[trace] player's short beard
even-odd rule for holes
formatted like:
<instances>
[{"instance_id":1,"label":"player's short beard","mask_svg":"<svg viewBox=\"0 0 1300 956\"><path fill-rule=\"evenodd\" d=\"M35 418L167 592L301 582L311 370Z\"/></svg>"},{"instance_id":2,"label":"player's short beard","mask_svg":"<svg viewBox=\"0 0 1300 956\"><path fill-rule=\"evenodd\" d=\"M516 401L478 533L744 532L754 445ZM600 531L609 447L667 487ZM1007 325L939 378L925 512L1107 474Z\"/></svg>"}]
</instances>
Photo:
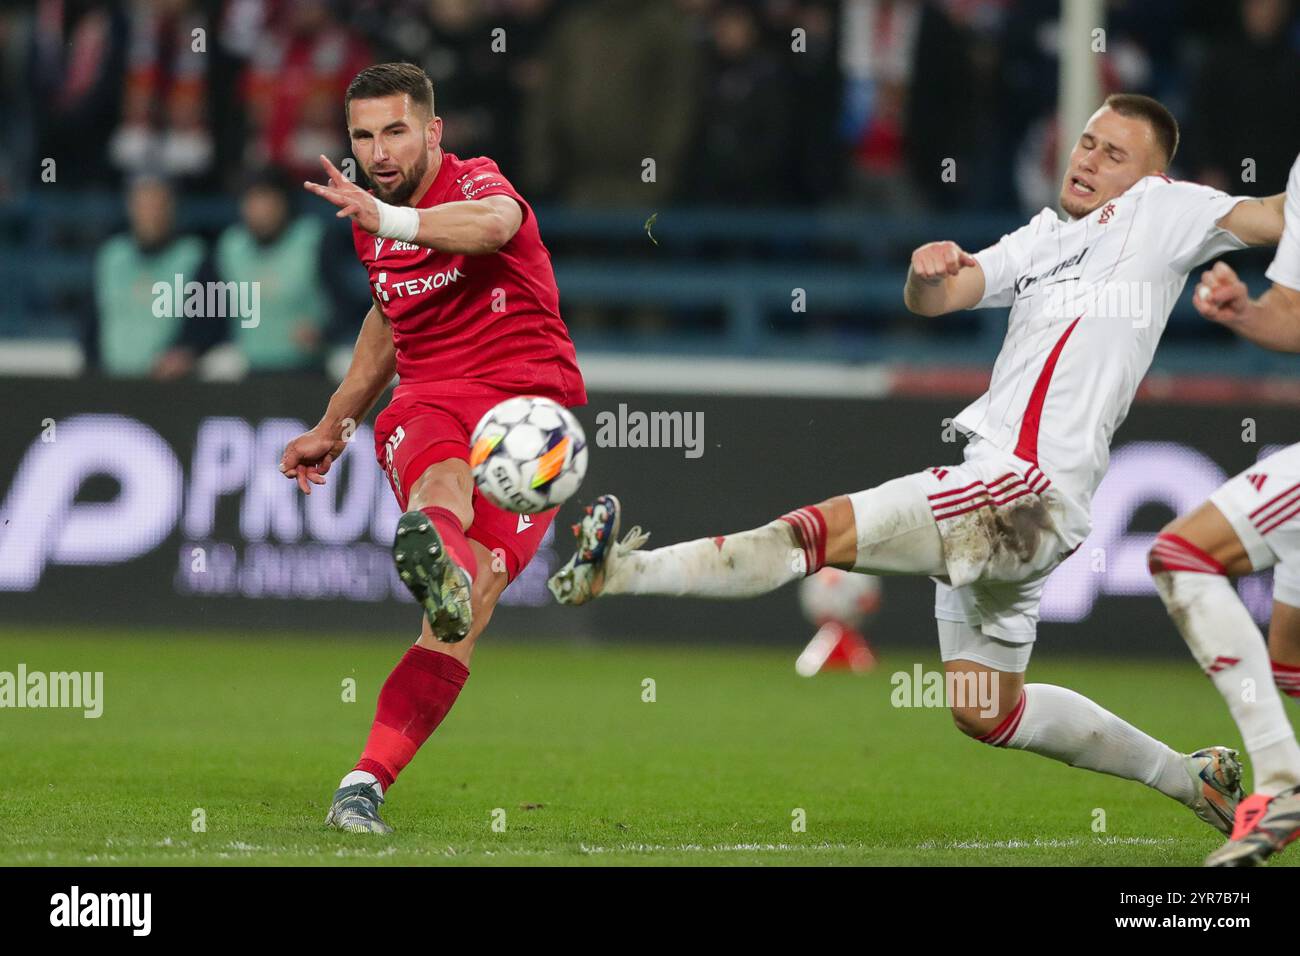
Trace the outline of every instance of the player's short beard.
<instances>
[{"instance_id":1,"label":"player's short beard","mask_svg":"<svg viewBox=\"0 0 1300 956\"><path fill-rule=\"evenodd\" d=\"M422 152L408 175L404 172L399 182L389 189L372 178L371 180L375 193L382 201L394 205L404 205L410 198L423 179L428 167L428 150Z\"/></svg>"},{"instance_id":2,"label":"player's short beard","mask_svg":"<svg viewBox=\"0 0 1300 956\"><path fill-rule=\"evenodd\" d=\"M1084 218L1097 208L1100 203L1095 203L1086 209L1081 202L1068 194L1064 187L1058 200L1062 210L1072 219Z\"/></svg>"}]
</instances>

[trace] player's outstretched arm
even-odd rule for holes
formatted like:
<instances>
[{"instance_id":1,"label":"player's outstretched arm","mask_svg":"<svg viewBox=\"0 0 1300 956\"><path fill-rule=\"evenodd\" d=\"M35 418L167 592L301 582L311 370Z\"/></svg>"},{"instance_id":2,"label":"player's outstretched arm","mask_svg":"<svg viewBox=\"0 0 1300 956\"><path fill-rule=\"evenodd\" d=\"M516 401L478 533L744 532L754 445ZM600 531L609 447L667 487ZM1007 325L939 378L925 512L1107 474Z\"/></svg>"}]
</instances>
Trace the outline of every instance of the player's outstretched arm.
<instances>
[{"instance_id":1,"label":"player's outstretched arm","mask_svg":"<svg viewBox=\"0 0 1300 956\"><path fill-rule=\"evenodd\" d=\"M1244 200L1238 203L1215 224L1230 232L1249 246L1273 246L1278 244L1283 233L1285 192L1268 197Z\"/></svg>"},{"instance_id":2,"label":"player's outstretched arm","mask_svg":"<svg viewBox=\"0 0 1300 956\"><path fill-rule=\"evenodd\" d=\"M904 292L904 304L914 314L932 317L974 307L983 298L985 286L984 272L978 261L953 241L931 242L918 248L913 253Z\"/></svg>"},{"instance_id":3,"label":"player's outstretched arm","mask_svg":"<svg viewBox=\"0 0 1300 956\"><path fill-rule=\"evenodd\" d=\"M514 199L503 195L494 195L475 200L465 200L440 204L432 208L418 210L418 230L412 243L445 252L472 255L490 254L497 251L512 239L522 223L522 209Z\"/></svg>"},{"instance_id":4,"label":"player's outstretched arm","mask_svg":"<svg viewBox=\"0 0 1300 956\"><path fill-rule=\"evenodd\" d=\"M310 494L310 484L325 484L325 476L334 461L342 454L360 422L375 404L393 378L396 365L395 350L390 326L377 305L373 305L363 323L348 371L331 399L321 420L314 428L292 440L286 448L279 469L287 478L295 479L303 493Z\"/></svg>"},{"instance_id":5,"label":"player's outstretched arm","mask_svg":"<svg viewBox=\"0 0 1300 956\"><path fill-rule=\"evenodd\" d=\"M490 195L481 199L452 202L425 209L386 204L345 177L323 154L320 159L330 181L328 186L305 181L304 188L339 207L336 215L340 218L353 218L364 231L385 238L397 239L451 254L480 255L494 253L512 239L522 223L523 213L519 203L507 195Z\"/></svg>"},{"instance_id":6,"label":"player's outstretched arm","mask_svg":"<svg viewBox=\"0 0 1300 956\"><path fill-rule=\"evenodd\" d=\"M1275 351L1300 352L1300 292L1276 283L1257 300L1250 299L1246 286L1229 266L1222 262L1218 262L1203 274L1193 296L1194 307L1206 318L1221 324L1258 345Z\"/></svg>"}]
</instances>

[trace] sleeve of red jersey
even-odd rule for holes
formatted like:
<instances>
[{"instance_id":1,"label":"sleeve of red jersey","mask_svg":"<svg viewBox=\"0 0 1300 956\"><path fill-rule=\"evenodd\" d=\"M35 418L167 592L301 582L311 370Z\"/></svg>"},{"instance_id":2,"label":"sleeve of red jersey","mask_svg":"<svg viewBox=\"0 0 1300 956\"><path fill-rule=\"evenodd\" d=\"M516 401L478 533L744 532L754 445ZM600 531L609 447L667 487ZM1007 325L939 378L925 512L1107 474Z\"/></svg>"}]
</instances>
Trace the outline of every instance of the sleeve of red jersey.
<instances>
[{"instance_id":1,"label":"sleeve of red jersey","mask_svg":"<svg viewBox=\"0 0 1300 956\"><path fill-rule=\"evenodd\" d=\"M523 215L521 225L532 214L528 204L501 172L495 163L486 159L482 164L475 167L464 176L454 188L459 192L459 196L454 195L449 199L478 200L489 196L500 195L509 196L519 204Z\"/></svg>"}]
</instances>

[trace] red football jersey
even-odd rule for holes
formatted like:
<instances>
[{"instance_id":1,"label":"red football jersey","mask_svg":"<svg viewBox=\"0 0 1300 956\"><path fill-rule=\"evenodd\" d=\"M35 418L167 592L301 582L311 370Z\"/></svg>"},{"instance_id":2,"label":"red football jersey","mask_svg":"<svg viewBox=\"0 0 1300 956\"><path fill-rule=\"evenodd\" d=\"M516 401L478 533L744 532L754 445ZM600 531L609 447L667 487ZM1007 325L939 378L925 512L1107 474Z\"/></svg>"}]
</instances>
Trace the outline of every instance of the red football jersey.
<instances>
[{"instance_id":1,"label":"red football jersey","mask_svg":"<svg viewBox=\"0 0 1300 956\"><path fill-rule=\"evenodd\" d=\"M354 248L369 274L372 291L393 329L398 374L403 386L457 381L480 382L518 394L540 394L569 407L587 402L573 343L559 314L558 292L549 253L542 243L534 212L488 157L461 159L444 151L440 171L418 204L419 208L495 195L507 195L519 202L524 218L515 236L495 254L480 255L450 254L366 233L353 223Z\"/></svg>"}]
</instances>

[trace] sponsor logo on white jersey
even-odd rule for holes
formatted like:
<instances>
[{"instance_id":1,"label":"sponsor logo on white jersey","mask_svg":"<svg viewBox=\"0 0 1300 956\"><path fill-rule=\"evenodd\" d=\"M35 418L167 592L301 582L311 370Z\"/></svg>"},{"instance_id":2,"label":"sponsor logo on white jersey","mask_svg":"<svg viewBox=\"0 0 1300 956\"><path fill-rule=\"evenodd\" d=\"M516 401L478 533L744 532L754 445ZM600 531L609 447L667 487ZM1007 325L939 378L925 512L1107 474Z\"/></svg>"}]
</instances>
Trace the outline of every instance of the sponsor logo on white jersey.
<instances>
[{"instance_id":1,"label":"sponsor logo on white jersey","mask_svg":"<svg viewBox=\"0 0 1300 956\"><path fill-rule=\"evenodd\" d=\"M1015 293L1018 297L1029 287L1055 277L1064 270L1069 269L1081 264L1090 247L1085 247L1077 253L1056 264L1051 268L1034 276L1025 275L1017 278L1015 285Z\"/></svg>"}]
</instances>

